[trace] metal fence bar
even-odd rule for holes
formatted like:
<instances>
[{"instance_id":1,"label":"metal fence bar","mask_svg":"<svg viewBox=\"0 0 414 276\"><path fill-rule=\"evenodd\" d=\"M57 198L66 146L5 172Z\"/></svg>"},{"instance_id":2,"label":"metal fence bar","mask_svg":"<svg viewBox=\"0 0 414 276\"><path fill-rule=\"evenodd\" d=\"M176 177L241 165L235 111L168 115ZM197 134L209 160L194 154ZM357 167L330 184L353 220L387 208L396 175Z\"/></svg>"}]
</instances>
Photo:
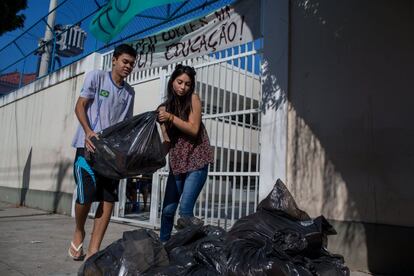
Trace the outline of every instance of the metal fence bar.
<instances>
[{"instance_id":1,"label":"metal fence bar","mask_svg":"<svg viewBox=\"0 0 414 276\"><path fill-rule=\"evenodd\" d=\"M220 166L219 171L222 172L224 171L224 137L225 136L224 131L225 129L224 124L224 120L221 120L221 141L220 162ZM223 187L222 186L223 177L221 174L220 178L219 183L218 208L218 217L217 215L218 223L220 224L222 205L222 191ZM219 112L219 113L224 111L225 102L226 96L226 79L227 75L226 74L227 72L225 70L224 74L224 85L223 92L222 94L223 98L221 102L223 106ZM221 70L222 66L220 66L219 76L221 76L222 75ZM219 86L221 83L221 78L219 81ZM222 51L222 59L224 55ZM223 69L226 70L226 67Z\"/></svg>"},{"instance_id":2,"label":"metal fence bar","mask_svg":"<svg viewBox=\"0 0 414 276\"><path fill-rule=\"evenodd\" d=\"M229 99L227 99L228 83L228 70L227 61L223 61L225 62L225 72L224 77L225 75L224 86L224 92L223 107L222 114L226 113L231 110L227 106L229 100L229 105L232 97L231 89L229 95ZM228 211L229 209L229 176L225 176L225 199L224 208L225 208L224 212L225 220L224 227L227 231L227 221L229 213ZM227 148L225 148L226 154L226 161L224 164L224 158L221 159L223 163L223 167L222 174L224 171L228 172L230 167L230 156L231 134L231 126L228 129L228 139L226 139L227 143ZM224 148L225 135L224 128L224 120L222 120L223 128L222 147ZM232 51L232 49L229 50Z\"/></svg>"},{"instance_id":3,"label":"metal fence bar","mask_svg":"<svg viewBox=\"0 0 414 276\"><path fill-rule=\"evenodd\" d=\"M239 199L238 204L239 202L239 208L238 217L239 219L242 215L242 191L243 193L242 184L243 179L241 176L239 179ZM238 77L237 84L238 84L237 91L239 91L240 93L241 87L241 76L242 58L244 57L239 57L238 60L238 70L237 79ZM235 153L237 157L239 152L238 149L238 142L239 134L238 136L239 129L237 129L236 142L236 148ZM237 95L237 99L236 110L240 110L240 95ZM235 170L233 171L237 171L237 162L238 160L236 158L235 165L236 163ZM239 52L241 51L241 46L238 46ZM236 116L236 121L238 121L238 116ZM240 160L241 159L242 156L240 156ZM244 138L242 135L242 139ZM242 165L241 160L240 162Z\"/></svg>"},{"instance_id":4,"label":"metal fence bar","mask_svg":"<svg viewBox=\"0 0 414 276\"><path fill-rule=\"evenodd\" d=\"M235 200L236 194L235 196L236 188L236 183L234 175L231 179L232 187L232 200L231 221L231 225L233 225L235 220ZM237 157L237 129L234 131L236 132L234 136L235 138L234 146L233 159L233 166L232 171L234 172L236 171ZM234 77L232 72L231 80L232 78L231 85L231 91L230 89L231 97L231 103L229 111L232 112L238 110L233 110L233 101L234 81ZM232 62L233 68L236 64L236 62L237 58L236 58L232 60ZM236 100L236 107L237 105L237 98ZM233 49L237 49L236 47Z\"/></svg>"},{"instance_id":5,"label":"metal fence bar","mask_svg":"<svg viewBox=\"0 0 414 276\"><path fill-rule=\"evenodd\" d=\"M235 201L236 185L234 180L235 178L235 176L233 176L231 177L232 189L232 200L231 217L231 225L233 225L235 220Z\"/></svg>"},{"instance_id":6,"label":"metal fence bar","mask_svg":"<svg viewBox=\"0 0 414 276\"><path fill-rule=\"evenodd\" d=\"M206 97L206 101L205 105L206 107L204 112L207 114L211 114L211 102L213 97L212 92L212 86L210 90L208 85L209 83L210 67L208 64L206 67L207 74L206 77L206 96L208 96L210 97ZM210 178L207 179L207 184L204 189L205 191L205 211L204 220L206 224L207 222L208 218L208 214L209 190L209 186ZM210 101L210 113L208 110L208 101ZM211 120L209 120L210 128L210 134L211 132Z\"/></svg>"},{"instance_id":7,"label":"metal fence bar","mask_svg":"<svg viewBox=\"0 0 414 276\"><path fill-rule=\"evenodd\" d=\"M220 109L220 104L221 84L221 63L218 64L214 66L219 68L213 72L217 72L217 85L216 104L216 108L215 112L216 114L221 112ZM219 129L218 124L219 126L219 122L218 118L215 119L216 127L216 139L215 148L218 149L219 147ZM221 186L219 183L219 193L217 203L218 203L217 218L218 222L220 219L220 204L221 196L220 198L221 190ZM216 169L215 170L219 172L221 171L221 164L224 160L222 158L218 159L218 155L217 150L215 154L217 162L214 163L216 163L220 162L220 163L216 165ZM220 157L223 151L223 144L220 144ZM215 190L213 190L213 195L215 195ZM214 189L216 185L214 181ZM221 179L221 176L219 176L219 179ZM214 177L214 180L216 180L216 177ZM215 207L215 204L211 205ZM213 85L215 86L214 83L213 81Z\"/></svg>"},{"instance_id":8,"label":"metal fence bar","mask_svg":"<svg viewBox=\"0 0 414 276\"><path fill-rule=\"evenodd\" d=\"M219 64L213 66L212 92L215 97L215 100L213 96L213 106L214 104L214 99L215 101L215 111L212 105L212 113L210 114L215 114L220 113L219 106L220 90L220 70L221 66L219 62ZM217 157L219 145L218 147L218 137L219 139L218 130L218 120L216 117L213 121L215 125L215 131L214 152L214 156L216 156L216 159L214 163L214 172L218 171ZM212 184L213 186L212 191L212 195L211 208L215 208L215 199L216 195L215 191L216 185L216 178L218 177L213 177L213 181ZM214 212L212 209L211 214L211 224L213 224L214 220ZM216 72L217 74L217 90L213 89L216 87L215 83L216 79ZM217 71L214 67L219 67Z\"/></svg>"},{"instance_id":9,"label":"metal fence bar","mask_svg":"<svg viewBox=\"0 0 414 276\"><path fill-rule=\"evenodd\" d=\"M205 88L202 84L202 79L205 68L203 67L199 69L196 75L197 85L197 91L199 94L201 102L202 108L202 113L205 113L206 109L205 107L206 103L206 93ZM202 217L202 210L203 200L205 196L204 192L202 191L200 194L198 202L198 216L201 217ZM205 123L205 120L203 115L203 123ZM209 179L205 180L208 181L208 180ZM204 102L204 107L203 105ZM197 203L196 206L197 208Z\"/></svg>"}]
</instances>

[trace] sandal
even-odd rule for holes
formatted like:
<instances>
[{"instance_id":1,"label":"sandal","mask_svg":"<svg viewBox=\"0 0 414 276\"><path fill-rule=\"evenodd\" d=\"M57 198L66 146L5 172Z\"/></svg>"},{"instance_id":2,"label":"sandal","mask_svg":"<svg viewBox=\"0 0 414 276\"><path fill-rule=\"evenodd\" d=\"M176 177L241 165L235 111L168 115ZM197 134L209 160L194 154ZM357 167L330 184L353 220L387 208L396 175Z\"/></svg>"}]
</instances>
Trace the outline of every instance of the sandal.
<instances>
[{"instance_id":1,"label":"sandal","mask_svg":"<svg viewBox=\"0 0 414 276\"><path fill-rule=\"evenodd\" d=\"M71 246L68 250L68 255L75 261L80 261L84 259L85 255L83 252L83 243L79 244L78 247L75 246L72 240L71 242ZM72 248L75 252L79 253L79 256L76 256L72 254L71 250Z\"/></svg>"}]
</instances>

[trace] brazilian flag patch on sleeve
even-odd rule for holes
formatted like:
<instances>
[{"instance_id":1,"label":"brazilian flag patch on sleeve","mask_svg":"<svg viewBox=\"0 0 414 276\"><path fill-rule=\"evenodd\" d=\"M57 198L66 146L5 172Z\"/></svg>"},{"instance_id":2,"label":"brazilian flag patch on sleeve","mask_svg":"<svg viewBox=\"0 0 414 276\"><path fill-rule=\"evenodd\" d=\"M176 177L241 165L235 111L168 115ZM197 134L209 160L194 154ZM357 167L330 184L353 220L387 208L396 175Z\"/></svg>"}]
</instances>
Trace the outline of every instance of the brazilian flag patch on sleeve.
<instances>
[{"instance_id":1,"label":"brazilian flag patch on sleeve","mask_svg":"<svg viewBox=\"0 0 414 276\"><path fill-rule=\"evenodd\" d=\"M100 96L104 97L108 97L109 95L109 91L105 90L101 90L99 94Z\"/></svg>"}]
</instances>

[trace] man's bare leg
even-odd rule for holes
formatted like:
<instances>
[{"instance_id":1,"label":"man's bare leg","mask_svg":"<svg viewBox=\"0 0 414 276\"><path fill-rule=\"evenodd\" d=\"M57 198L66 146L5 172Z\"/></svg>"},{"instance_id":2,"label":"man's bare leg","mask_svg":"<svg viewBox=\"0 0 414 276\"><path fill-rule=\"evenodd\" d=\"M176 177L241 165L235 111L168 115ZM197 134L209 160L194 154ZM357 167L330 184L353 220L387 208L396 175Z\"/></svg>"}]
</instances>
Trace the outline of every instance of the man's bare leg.
<instances>
[{"instance_id":1,"label":"man's bare leg","mask_svg":"<svg viewBox=\"0 0 414 276\"><path fill-rule=\"evenodd\" d=\"M104 201L100 202L95 215L94 223L92 232L87 254L86 259L98 252L105 233L111 217L114 204L113 202L107 202Z\"/></svg>"},{"instance_id":2,"label":"man's bare leg","mask_svg":"<svg viewBox=\"0 0 414 276\"><path fill-rule=\"evenodd\" d=\"M82 243L84 239L85 235L85 230L84 228L85 224L91 205L90 203L82 205L77 203L75 205L75 229L72 240L73 243L76 247ZM71 246L70 245L70 250L73 256L75 257L79 257L82 253L81 251L77 251Z\"/></svg>"}]
</instances>

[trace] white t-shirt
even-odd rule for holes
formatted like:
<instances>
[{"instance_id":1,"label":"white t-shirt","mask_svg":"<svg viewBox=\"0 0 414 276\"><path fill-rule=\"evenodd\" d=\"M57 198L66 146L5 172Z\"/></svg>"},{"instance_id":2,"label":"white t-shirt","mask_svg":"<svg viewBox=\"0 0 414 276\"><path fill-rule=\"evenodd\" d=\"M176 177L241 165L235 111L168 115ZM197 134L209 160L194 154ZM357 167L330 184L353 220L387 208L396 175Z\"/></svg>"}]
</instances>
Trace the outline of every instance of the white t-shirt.
<instances>
[{"instance_id":1,"label":"white t-shirt","mask_svg":"<svg viewBox=\"0 0 414 276\"><path fill-rule=\"evenodd\" d=\"M127 83L125 81L122 87L117 86L112 79L111 72L108 72L99 70L95 70L86 74L83 87L80 93L80 97L87 98L92 100L88 106L86 112L90 127L96 133L108 127L127 119L131 118L133 114L134 97L135 93L133 88ZM71 146L77 148L81 148L85 147L85 134L83 129L80 124L79 124Z\"/></svg>"}]
</instances>

